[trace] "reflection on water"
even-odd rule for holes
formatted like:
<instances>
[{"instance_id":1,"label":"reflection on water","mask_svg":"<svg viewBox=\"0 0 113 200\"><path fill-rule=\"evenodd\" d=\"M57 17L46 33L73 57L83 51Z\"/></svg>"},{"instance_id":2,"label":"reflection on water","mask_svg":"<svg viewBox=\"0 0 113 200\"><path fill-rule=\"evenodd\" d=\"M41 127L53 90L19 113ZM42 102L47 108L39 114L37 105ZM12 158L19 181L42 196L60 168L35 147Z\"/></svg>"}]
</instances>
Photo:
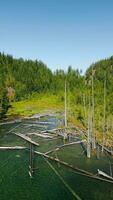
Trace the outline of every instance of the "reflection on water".
<instances>
[{"instance_id":1,"label":"reflection on water","mask_svg":"<svg viewBox=\"0 0 113 200\"><path fill-rule=\"evenodd\" d=\"M73 193L69 188L71 188L77 195L80 199L89 200L113 200L113 184L103 182L98 180L94 180L87 177L76 174L74 171L65 167L49 161L53 168L50 167L43 157L35 155L34 160L34 164L36 169L34 175L32 179L30 178L28 173L29 157L29 152L25 150L16 150L14 151L0 151L0 199L5 200L9 199L10 200L16 199L17 200L23 199L28 200L48 200L57 200L55 199L64 200L71 200L76 199ZM113 172L113 161L111 157L106 155L99 152L99 160L96 154L92 155L91 159L87 159L84 150L83 146L80 144L76 144L64 147L55 152L55 150L49 154L51 155L76 166L94 173L95 174L97 173L97 169L103 170L105 172L110 174L111 168ZM24 120L20 123L13 124L9 124L0 126L0 146L13 146L15 145L28 146L27 142L10 132L9 131L13 128L19 125L17 128L13 129L13 132L26 134L30 133L37 132L48 129L52 129L57 127L60 121L55 117L50 117L39 120L42 121L49 122L44 124L36 120ZM31 139L34 140L40 144L40 146L35 148L37 150L42 152L46 152L64 144L63 138L59 137L55 137L52 139L46 138L42 138L35 135L30 135ZM70 137L70 142L77 141L77 138ZM64 183L67 183L68 188ZM56 169L57 173L54 173ZM62 179L59 178L61 175Z\"/></svg>"}]
</instances>

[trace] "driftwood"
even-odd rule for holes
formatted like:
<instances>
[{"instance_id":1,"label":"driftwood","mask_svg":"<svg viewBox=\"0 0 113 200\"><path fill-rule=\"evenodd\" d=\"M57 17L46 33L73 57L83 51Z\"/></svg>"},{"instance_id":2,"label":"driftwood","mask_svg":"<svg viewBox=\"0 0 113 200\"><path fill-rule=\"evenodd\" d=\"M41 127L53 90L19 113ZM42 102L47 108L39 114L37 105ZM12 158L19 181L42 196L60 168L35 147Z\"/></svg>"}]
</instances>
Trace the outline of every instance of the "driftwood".
<instances>
[{"instance_id":1,"label":"driftwood","mask_svg":"<svg viewBox=\"0 0 113 200\"><path fill-rule=\"evenodd\" d=\"M32 140L30 140L32 139L20 133L13 133L16 135L30 143L34 145L39 146L39 144L35 142Z\"/></svg>"},{"instance_id":2,"label":"driftwood","mask_svg":"<svg viewBox=\"0 0 113 200\"><path fill-rule=\"evenodd\" d=\"M55 151L61 150L60 149L71 145L78 144L85 142L87 141L85 140L81 140L83 141L78 141L70 143L65 144L57 147L57 148L51 150L45 153L46 155Z\"/></svg>"},{"instance_id":3,"label":"driftwood","mask_svg":"<svg viewBox=\"0 0 113 200\"><path fill-rule=\"evenodd\" d=\"M19 123L23 120L19 119L14 119L16 120L9 121L5 121L0 123L0 125L11 124Z\"/></svg>"},{"instance_id":4,"label":"driftwood","mask_svg":"<svg viewBox=\"0 0 113 200\"><path fill-rule=\"evenodd\" d=\"M113 180L113 177L110 176L104 172L98 169L98 175L100 175L109 179Z\"/></svg>"},{"instance_id":5,"label":"driftwood","mask_svg":"<svg viewBox=\"0 0 113 200\"><path fill-rule=\"evenodd\" d=\"M9 146L6 147L2 146L4 147L0 147L0 150L20 150L28 148L26 147L19 146L7 147Z\"/></svg>"},{"instance_id":6,"label":"driftwood","mask_svg":"<svg viewBox=\"0 0 113 200\"><path fill-rule=\"evenodd\" d=\"M27 135L34 135L44 138L48 138L52 139L53 137L54 136L50 136L45 134L38 133L32 132L34 133L27 133Z\"/></svg>"},{"instance_id":7,"label":"driftwood","mask_svg":"<svg viewBox=\"0 0 113 200\"><path fill-rule=\"evenodd\" d=\"M33 152L44 157L51 160L61 164L67 167L72 169L73 170L78 174L89 177L90 178L106 182L111 183L113 184L113 181L105 179L106 178L97 177L99 176L95 175L94 174L79 168L69 164L65 162L60 160L57 158L52 157L40 152L36 151Z\"/></svg>"},{"instance_id":8,"label":"driftwood","mask_svg":"<svg viewBox=\"0 0 113 200\"><path fill-rule=\"evenodd\" d=\"M108 149L109 148L104 147L103 149L108 153L112 155L113 155L113 151ZM101 147L102 149L102 145L101 144L97 144Z\"/></svg>"},{"instance_id":9,"label":"driftwood","mask_svg":"<svg viewBox=\"0 0 113 200\"><path fill-rule=\"evenodd\" d=\"M35 123L38 123L36 124L43 125L47 125L45 126L50 125L54 125L54 123L53 122L43 121L39 121Z\"/></svg>"},{"instance_id":10,"label":"driftwood","mask_svg":"<svg viewBox=\"0 0 113 200\"><path fill-rule=\"evenodd\" d=\"M39 119L43 117L51 116L55 116L53 115L48 113L46 114L36 114L32 116L26 117L23 118L25 119Z\"/></svg>"},{"instance_id":11,"label":"driftwood","mask_svg":"<svg viewBox=\"0 0 113 200\"><path fill-rule=\"evenodd\" d=\"M47 125L43 125L35 123L31 123L33 124L23 124L24 126L31 127L35 126L36 127L43 128L47 128Z\"/></svg>"}]
</instances>

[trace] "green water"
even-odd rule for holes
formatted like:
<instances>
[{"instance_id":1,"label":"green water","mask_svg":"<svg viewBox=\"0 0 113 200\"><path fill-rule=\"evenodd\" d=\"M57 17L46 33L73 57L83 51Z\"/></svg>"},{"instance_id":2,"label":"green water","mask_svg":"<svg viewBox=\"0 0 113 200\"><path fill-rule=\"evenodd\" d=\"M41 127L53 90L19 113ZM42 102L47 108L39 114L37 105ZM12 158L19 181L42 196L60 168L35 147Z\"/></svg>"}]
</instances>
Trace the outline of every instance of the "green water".
<instances>
[{"instance_id":1,"label":"green water","mask_svg":"<svg viewBox=\"0 0 113 200\"><path fill-rule=\"evenodd\" d=\"M34 160L34 166L36 169L34 173L33 178L30 178L28 173L29 159L29 150L9 150L7 151L0 151L0 200L49 200L71 200L76 199L76 195L80 197L80 199L85 200L113 200L113 184L107 183L97 180L91 179L87 177L76 174L74 171L63 166L59 165L52 161L51 160L50 166L42 156L35 155ZM84 153L83 148L80 144L68 146L56 152L58 158L83 169L87 170L96 174L98 168L104 171L109 174L110 172L109 162L110 162L113 170L113 160L109 157L104 154L99 154L100 159L96 159L96 155L92 155L91 159L87 159ZM4 125L0 126L0 146L12 146L17 145L28 146L26 142L16 136L12 133L7 132L19 124L11 124L9 125ZM54 140L34 137L33 139L38 141L40 145L37 149L38 151L45 152L55 148L58 146L63 144L63 140L60 137ZM28 127L23 124L28 123L28 121L23 121L20 126L15 129L15 132L19 132L23 133L30 132L35 132L39 129L35 126L31 127ZM54 152L49 155L56 157L56 155ZM48 121L55 121L51 117ZM34 121L29 121L29 123L34 123ZM52 129L56 126L52 125ZM50 124L47 128L50 129ZM55 173L55 169L56 170L58 174ZM53 168L51 168L51 163L52 165Z\"/></svg>"}]
</instances>

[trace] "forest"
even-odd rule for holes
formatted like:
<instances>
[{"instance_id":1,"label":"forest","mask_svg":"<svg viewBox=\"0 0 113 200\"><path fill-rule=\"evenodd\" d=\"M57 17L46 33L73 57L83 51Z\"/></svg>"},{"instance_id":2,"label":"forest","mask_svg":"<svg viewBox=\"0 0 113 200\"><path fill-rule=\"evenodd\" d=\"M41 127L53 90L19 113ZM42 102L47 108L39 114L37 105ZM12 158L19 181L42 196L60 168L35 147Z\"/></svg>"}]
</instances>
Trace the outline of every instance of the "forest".
<instances>
[{"instance_id":1,"label":"forest","mask_svg":"<svg viewBox=\"0 0 113 200\"><path fill-rule=\"evenodd\" d=\"M67 71L62 70L57 70L53 72L48 68L46 64L39 60L25 60L21 58L17 59L10 55L5 55L4 53L0 53L0 119L4 118L7 114L8 110L12 109L15 102L20 102L29 100L35 98L39 96L48 95L50 98L50 102L52 101L51 96L54 98L58 97L58 101L63 105L64 99L64 86L66 80L67 86L67 100L69 116L68 119L70 121L75 119L75 123L78 122L83 126L87 126L87 119L88 115L89 101L90 101L91 106L94 106L94 112L95 128L100 131L104 130L103 129L103 117L106 124L105 125L106 130L111 133L113 129L113 100L112 102L113 96L113 56L107 59L101 60L97 62L92 64L88 69L87 67L86 73L82 76L82 71L77 69L76 70L71 66L69 66ZM91 102L93 97L93 103ZM93 88L93 93L91 92ZM103 116L105 112L105 117Z\"/></svg>"}]
</instances>

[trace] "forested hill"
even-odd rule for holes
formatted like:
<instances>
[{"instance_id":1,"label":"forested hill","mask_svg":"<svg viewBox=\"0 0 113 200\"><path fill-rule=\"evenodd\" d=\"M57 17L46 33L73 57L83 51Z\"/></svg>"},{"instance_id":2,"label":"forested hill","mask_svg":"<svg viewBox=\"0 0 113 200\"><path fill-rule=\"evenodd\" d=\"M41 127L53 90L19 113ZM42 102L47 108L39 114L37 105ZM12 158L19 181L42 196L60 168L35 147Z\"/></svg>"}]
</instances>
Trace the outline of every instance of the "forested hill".
<instances>
[{"instance_id":1,"label":"forested hill","mask_svg":"<svg viewBox=\"0 0 113 200\"><path fill-rule=\"evenodd\" d=\"M109 58L99 61L94 64L93 64L87 69L85 77L88 83L88 80L91 80L92 72L93 74L94 80L94 86L95 100L97 104L97 106L103 104L104 94L104 85L106 88L106 109L109 113L113 114L113 56ZM93 69L93 72L92 71Z\"/></svg>"},{"instance_id":2,"label":"forested hill","mask_svg":"<svg viewBox=\"0 0 113 200\"><path fill-rule=\"evenodd\" d=\"M98 80L100 84L105 80L106 77L107 85L108 92L112 92L113 86L113 56L107 59L103 60L102 60L93 64L87 69L86 73L86 77L89 77L92 73L92 67L94 72L93 73L96 81L97 80Z\"/></svg>"},{"instance_id":3,"label":"forested hill","mask_svg":"<svg viewBox=\"0 0 113 200\"><path fill-rule=\"evenodd\" d=\"M74 70L70 67L68 68L68 72L66 73L62 70L56 70L56 72L52 73L52 71L41 61L36 60L34 61L21 59L23 58L17 59L14 58L10 55L5 55L4 53L0 53L0 113L2 112L1 110L3 110L3 115L7 112L9 104L9 102L14 101L18 101L20 100L29 98L32 94L37 93L50 93L57 94L58 92L62 92L64 89L64 82L67 76L68 80L68 84L71 91L76 87L76 88L80 88L82 86L82 82L83 78L81 77L79 72L78 70Z\"/></svg>"},{"instance_id":4,"label":"forested hill","mask_svg":"<svg viewBox=\"0 0 113 200\"><path fill-rule=\"evenodd\" d=\"M16 100L20 100L23 96L25 99L25 97L35 91L36 92L43 92L48 90L49 88L50 90L52 79L52 73L43 62L40 61L24 60L22 58L18 59L14 59L12 56L8 55L0 54L0 85L6 87L11 87L15 92L15 98Z\"/></svg>"},{"instance_id":5,"label":"forested hill","mask_svg":"<svg viewBox=\"0 0 113 200\"><path fill-rule=\"evenodd\" d=\"M29 60L25 60L21 58L20 59L16 59L9 55L5 55L2 53L0 53L0 113L3 112L3 116L6 113L8 108L12 101L18 101L29 98L32 94L37 93L48 93L57 95L58 94L64 95L64 83L67 79L67 86L68 90L71 94L71 98L72 104L77 105L77 109L79 106L83 106L83 96L86 95L86 107L88 107L88 94L91 90L92 72L93 68L94 87L95 105L97 112L102 118L103 108L104 84L106 79L106 97L107 111L108 115L113 114L113 100L112 102L113 96L113 57L98 62L92 65L87 69L86 73L83 77L79 71L80 70L74 70L70 65L66 72L62 70L57 70L53 73L42 61L34 60L36 61ZM80 112L81 118L84 117L81 110Z\"/></svg>"},{"instance_id":6,"label":"forested hill","mask_svg":"<svg viewBox=\"0 0 113 200\"><path fill-rule=\"evenodd\" d=\"M67 74L62 70L57 70L56 72L52 73L50 69L41 61L23 60L22 58L18 59L14 59L13 57L9 55L5 55L0 53L0 85L2 89L5 88L11 88L14 90L15 94L14 96L15 100L19 100L23 98L27 98L27 96L35 92L37 93L50 92L56 92L60 90L64 89L64 82L67 75L70 84L70 88L71 90L75 87L73 86L80 87L79 83L81 83L81 78L78 70L74 70L70 67L69 66Z\"/></svg>"}]
</instances>

